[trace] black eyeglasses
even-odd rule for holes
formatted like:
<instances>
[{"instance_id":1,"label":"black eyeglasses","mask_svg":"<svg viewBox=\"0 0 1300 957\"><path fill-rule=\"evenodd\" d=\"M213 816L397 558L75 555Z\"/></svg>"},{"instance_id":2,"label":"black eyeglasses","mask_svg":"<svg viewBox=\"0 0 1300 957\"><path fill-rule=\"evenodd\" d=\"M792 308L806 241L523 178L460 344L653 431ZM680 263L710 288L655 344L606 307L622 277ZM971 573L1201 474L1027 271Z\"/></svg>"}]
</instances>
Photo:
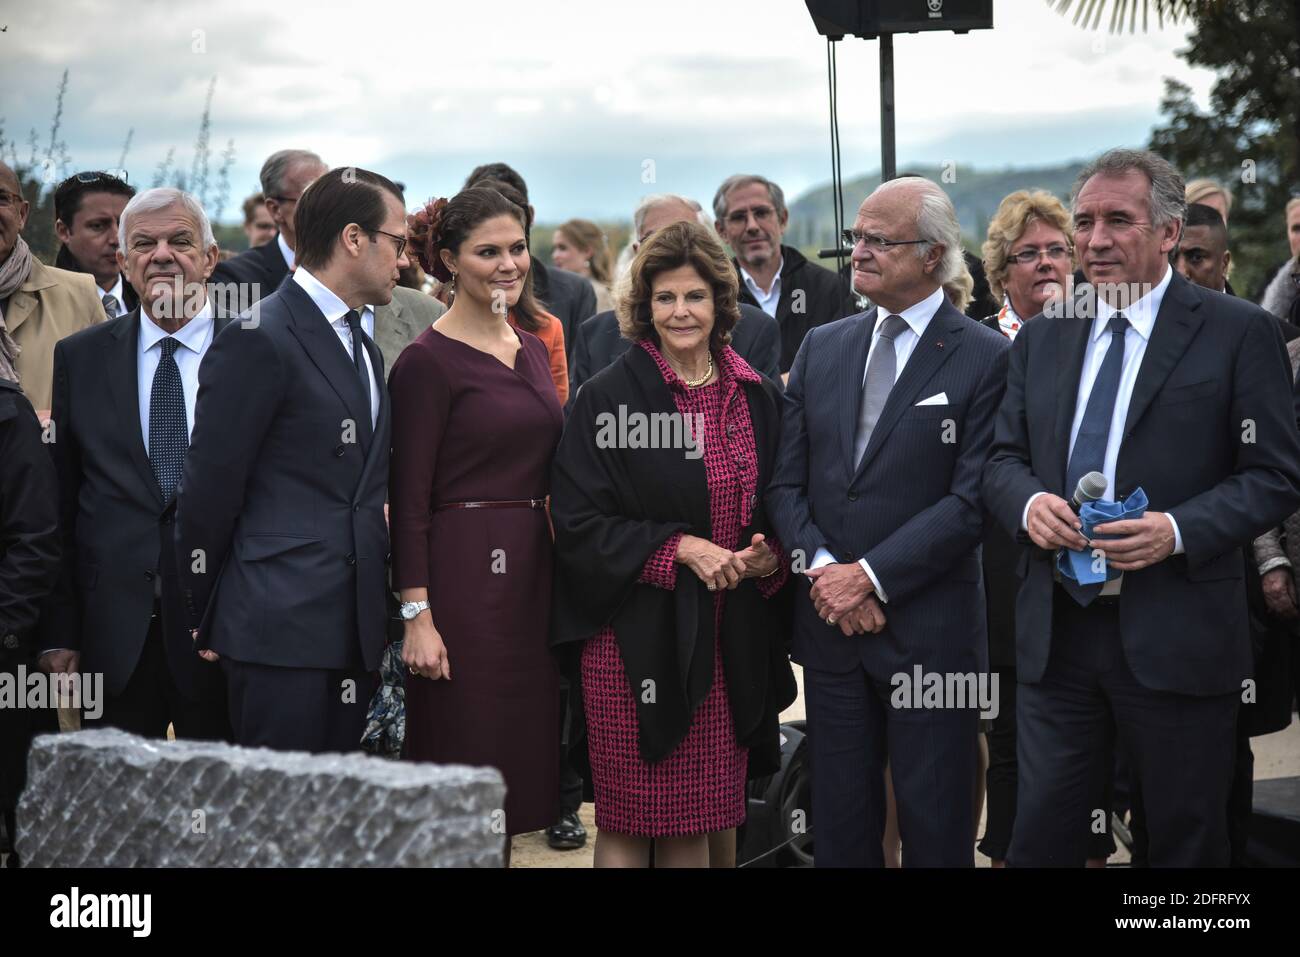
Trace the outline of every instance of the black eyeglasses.
<instances>
[{"instance_id":1,"label":"black eyeglasses","mask_svg":"<svg viewBox=\"0 0 1300 957\"><path fill-rule=\"evenodd\" d=\"M373 234L375 233L384 235L392 239L396 244L396 250L397 258L401 258L407 243L407 238L378 229L366 230Z\"/></svg>"},{"instance_id":2,"label":"black eyeglasses","mask_svg":"<svg viewBox=\"0 0 1300 957\"><path fill-rule=\"evenodd\" d=\"M862 233L847 229L842 232L841 236L846 247L853 248L860 242L864 244L869 248L878 252L891 247L904 245L923 244L930 241L922 239L899 241L893 241L877 235Z\"/></svg>"}]
</instances>

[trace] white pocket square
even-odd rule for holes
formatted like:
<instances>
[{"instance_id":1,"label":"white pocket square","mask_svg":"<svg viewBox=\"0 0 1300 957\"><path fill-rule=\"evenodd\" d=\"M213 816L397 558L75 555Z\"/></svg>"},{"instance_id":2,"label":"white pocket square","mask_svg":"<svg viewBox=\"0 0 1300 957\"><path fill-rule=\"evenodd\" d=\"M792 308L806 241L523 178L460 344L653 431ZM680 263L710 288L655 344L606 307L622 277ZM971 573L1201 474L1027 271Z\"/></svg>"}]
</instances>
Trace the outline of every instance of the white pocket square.
<instances>
[{"instance_id":1,"label":"white pocket square","mask_svg":"<svg viewBox=\"0 0 1300 957\"><path fill-rule=\"evenodd\" d=\"M916 404L916 406L926 406L945 405L949 404L946 392L942 392L924 399Z\"/></svg>"}]
</instances>

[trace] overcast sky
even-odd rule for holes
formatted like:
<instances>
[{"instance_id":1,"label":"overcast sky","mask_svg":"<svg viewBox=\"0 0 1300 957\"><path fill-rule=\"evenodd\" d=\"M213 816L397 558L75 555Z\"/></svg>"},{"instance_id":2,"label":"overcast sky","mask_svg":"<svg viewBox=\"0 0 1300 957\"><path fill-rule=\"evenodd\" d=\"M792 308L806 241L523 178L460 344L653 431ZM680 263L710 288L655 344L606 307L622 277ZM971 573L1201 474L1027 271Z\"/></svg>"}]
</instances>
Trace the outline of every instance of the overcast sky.
<instances>
[{"instance_id":1,"label":"overcast sky","mask_svg":"<svg viewBox=\"0 0 1300 957\"><path fill-rule=\"evenodd\" d=\"M554 222L572 216L625 219L644 192L680 191L708 204L719 181L733 171L759 172L778 180L792 197L829 178L826 48L801 0L361 0L296 3L292 0L43 0L0 12L0 112L6 136L25 144L33 125L46 142L60 73L71 70L62 131L75 169L116 166L128 128L135 131L126 164L133 183L147 182L170 146L188 170L206 90L216 75L211 144L218 155L233 138L237 155L225 220L235 217L241 197L257 188L257 172L265 155L283 146L315 149L329 164L366 166L406 182L410 202L455 191L475 163L505 159L525 175L540 219ZM1121 37L1080 29L1041 0L996 0L994 29L961 36L940 33L899 36L895 42L899 164L954 161L983 168L1034 165L1086 157L1112 145L1143 145L1157 117L1163 76L1180 77L1203 99L1213 78L1176 58L1187 27ZM838 48L841 135L845 176L879 167L878 43L848 37ZM647 161L653 161L654 183L643 182Z\"/></svg>"}]
</instances>

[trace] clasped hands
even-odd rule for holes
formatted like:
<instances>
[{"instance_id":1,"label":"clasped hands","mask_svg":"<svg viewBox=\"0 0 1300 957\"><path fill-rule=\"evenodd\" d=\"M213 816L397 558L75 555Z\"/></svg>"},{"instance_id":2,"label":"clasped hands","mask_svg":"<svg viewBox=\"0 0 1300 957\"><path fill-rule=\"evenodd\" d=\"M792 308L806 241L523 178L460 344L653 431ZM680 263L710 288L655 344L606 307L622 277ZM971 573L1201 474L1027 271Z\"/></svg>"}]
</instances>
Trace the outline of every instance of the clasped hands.
<instances>
[{"instance_id":1,"label":"clasped hands","mask_svg":"<svg viewBox=\"0 0 1300 957\"><path fill-rule=\"evenodd\" d=\"M735 588L744 578L761 578L773 573L779 569L779 559L767 545L763 535L755 533L752 537L750 546L734 552L697 536L684 535L679 539L675 559L685 565L712 591Z\"/></svg>"},{"instance_id":2,"label":"clasped hands","mask_svg":"<svg viewBox=\"0 0 1300 957\"><path fill-rule=\"evenodd\" d=\"M813 582L810 596L818 615L830 625L837 625L845 636L880 633L887 623L882 607L874 594L874 584L859 562L842 564L829 564L808 570L806 574Z\"/></svg>"},{"instance_id":3,"label":"clasped hands","mask_svg":"<svg viewBox=\"0 0 1300 957\"><path fill-rule=\"evenodd\" d=\"M1063 498L1045 492L1034 499L1029 507L1026 522L1026 531L1035 544L1044 549L1054 551L1060 548L1075 550L1094 549L1104 556L1109 567L1122 572L1136 571L1162 561L1173 553L1175 546L1173 524L1165 513L1148 511L1142 518L1108 522L1094 526L1095 534L1119 536L1114 538L1088 540L1081 533L1082 521Z\"/></svg>"}]
</instances>

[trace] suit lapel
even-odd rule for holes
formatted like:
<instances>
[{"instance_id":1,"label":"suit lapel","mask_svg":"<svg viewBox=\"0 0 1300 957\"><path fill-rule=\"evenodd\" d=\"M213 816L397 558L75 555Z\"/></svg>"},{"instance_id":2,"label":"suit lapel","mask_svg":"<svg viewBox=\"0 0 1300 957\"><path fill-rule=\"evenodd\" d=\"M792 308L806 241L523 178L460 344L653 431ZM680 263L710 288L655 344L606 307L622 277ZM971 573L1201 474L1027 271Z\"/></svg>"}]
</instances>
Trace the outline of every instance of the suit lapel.
<instances>
[{"instance_id":1,"label":"suit lapel","mask_svg":"<svg viewBox=\"0 0 1300 957\"><path fill-rule=\"evenodd\" d=\"M847 476L851 478L855 471L856 464L853 460L854 437L863 397L863 379L870 343L879 314L879 309L873 309L851 323L840 345L838 380L840 384L838 400L840 441Z\"/></svg>"},{"instance_id":2,"label":"suit lapel","mask_svg":"<svg viewBox=\"0 0 1300 957\"><path fill-rule=\"evenodd\" d=\"M343 403L362 438L363 453L368 453L372 433L369 392L364 386L345 348L324 316L306 292L296 282L284 284L281 289L293 320L291 329L311 360Z\"/></svg>"},{"instance_id":3,"label":"suit lapel","mask_svg":"<svg viewBox=\"0 0 1300 957\"><path fill-rule=\"evenodd\" d=\"M154 502L162 503L162 494L145 448L140 426L140 410L138 384L139 369L138 360L141 317L138 308L118 319L113 332L114 342L112 354L109 358L108 380L112 399L116 407L116 420L123 425L128 454L141 476Z\"/></svg>"},{"instance_id":4,"label":"suit lapel","mask_svg":"<svg viewBox=\"0 0 1300 957\"><path fill-rule=\"evenodd\" d=\"M1131 395L1124 430L1124 438L1128 437L1174 368L1204 320L1197 312L1200 302L1184 279L1175 274L1162 300Z\"/></svg>"},{"instance_id":5,"label":"suit lapel","mask_svg":"<svg viewBox=\"0 0 1300 957\"><path fill-rule=\"evenodd\" d=\"M855 478L871 461L881 447L903 413L938 370L961 345L964 318L945 302L941 305L913 350L889 394L859 466L854 472Z\"/></svg>"},{"instance_id":6,"label":"suit lapel","mask_svg":"<svg viewBox=\"0 0 1300 957\"><path fill-rule=\"evenodd\" d=\"M1056 489L1063 489L1069 454L1070 438L1082 373L1083 359L1095 320L1091 316L1091 308L1080 312L1090 318L1072 318L1061 316L1048 320L1054 322L1057 336L1057 403L1054 436L1057 442L1056 455ZM1078 310L1071 315L1081 315Z\"/></svg>"}]
</instances>

